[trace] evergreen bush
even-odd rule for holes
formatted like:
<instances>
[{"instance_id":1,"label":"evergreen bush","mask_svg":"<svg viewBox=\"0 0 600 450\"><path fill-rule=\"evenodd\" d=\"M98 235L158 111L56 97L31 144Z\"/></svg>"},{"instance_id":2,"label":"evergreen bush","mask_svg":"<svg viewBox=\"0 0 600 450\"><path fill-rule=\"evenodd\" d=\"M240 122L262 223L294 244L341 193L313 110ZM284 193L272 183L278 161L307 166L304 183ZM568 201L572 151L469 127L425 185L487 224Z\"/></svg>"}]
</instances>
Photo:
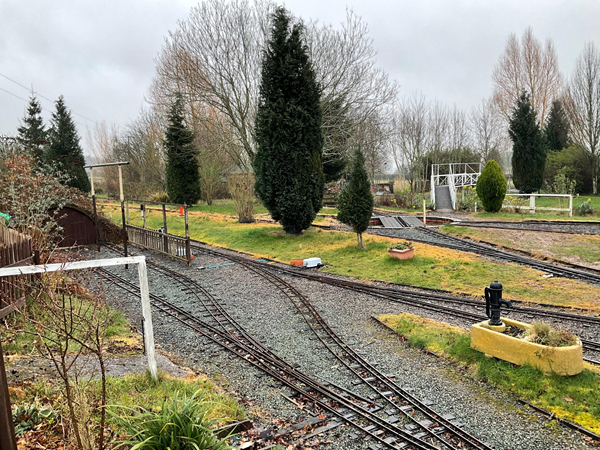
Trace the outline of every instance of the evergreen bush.
<instances>
[{"instance_id":1,"label":"evergreen bush","mask_svg":"<svg viewBox=\"0 0 600 450\"><path fill-rule=\"evenodd\" d=\"M349 176L349 180L344 187L338 198L338 206L339 212L337 218L340 222L344 223L352 227L355 233L357 233L358 246L364 249L364 243L362 237L362 233L368 228L370 220L372 216L374 202L369 179L365 167L365 159L359 147L355 152L352 169Z\"/></svg>"},{"instance_id":2,"label":"evergreen bush","mask_svg":"<svg viewBox=\"0 0 600 450\"><path fill-rule=\"evenodd\" d=\"M280 7L274 14L271 36L264 53L262 65L260 92L255 131L257 148L253 164L256 178L255 189L258 197L269 211L273 219L280 222L286 232L297 234L308 228L321 208L324 191L324 181L322 157L323 137L321 128L322 120L320 101L320 89L316 80L316 75L309 58L307 48L302 39L303 24L294 24L286 10Z\"/></svg>"},{"instance_id":3,"label":"evergreen bush","mask_svg":"<svg viewBox=\"0 0 600 450\"><path fill-rule=\"evenodd\" d=\"M481 174L478 180L476 188L478 198L480 199L486 212L497 212L501 210L507 189L507 184L506 179L498 163L493 160L488 161Z\"/></svg>"},{"instance_id":4,"label":"evergreen bush","mask_svg":"<svg viewBox=\"0 0 600 450\"><path fill-rule=\"evenodd\" d=\"M166 172L167 196L173 203L193 205L200 199L200 183L197 157L198 153L193 144L193 133L186 126L184 122L183 98L179 94L171 109L168 127L165 134L164 145L167 159Z\"/></svg>"}]
</instances>

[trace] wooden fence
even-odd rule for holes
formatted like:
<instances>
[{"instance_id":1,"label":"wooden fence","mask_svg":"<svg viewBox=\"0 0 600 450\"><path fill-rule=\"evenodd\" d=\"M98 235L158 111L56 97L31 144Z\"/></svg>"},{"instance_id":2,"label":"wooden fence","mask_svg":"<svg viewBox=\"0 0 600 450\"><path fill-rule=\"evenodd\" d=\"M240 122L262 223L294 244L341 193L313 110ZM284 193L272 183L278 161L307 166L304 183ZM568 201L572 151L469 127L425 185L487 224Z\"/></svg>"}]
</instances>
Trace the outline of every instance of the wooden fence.
<instances>
[{"instance_id":1,"label":"wooden fence","mask_svg":"<svg viewBox=\"0 0 600 450\"><path fill-rule=\"evenodd\" d=\"M128 241L137 245L167 254L173 257L186 261L190 264L191 258L190 239L177 236L146 228L139 227L131 225L127 225Z\"/></svg>"},{"instance_id":2,"label":"wooden fence","mask_svg":"<svg viewBox=\"0 0 600 450\"><path fill-rule=\"evenodd\" d=\"M16 267L34 263L34 259L32 248L31 238L25 235L0 224L0 268L9 267ZM34 279L34 275L18 276L0 278L0 318L4 317L23 305L28 287Z\"/></svg>"}]
</instances>

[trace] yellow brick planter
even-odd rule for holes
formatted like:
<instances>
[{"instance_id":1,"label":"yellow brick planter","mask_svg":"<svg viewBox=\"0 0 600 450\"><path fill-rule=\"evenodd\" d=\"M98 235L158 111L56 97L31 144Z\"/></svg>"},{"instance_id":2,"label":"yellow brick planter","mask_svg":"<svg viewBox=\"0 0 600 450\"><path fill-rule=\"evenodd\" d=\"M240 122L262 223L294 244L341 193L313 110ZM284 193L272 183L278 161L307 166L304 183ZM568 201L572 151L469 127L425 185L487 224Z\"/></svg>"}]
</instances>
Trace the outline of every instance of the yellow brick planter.
<instances>
[{"instance_id":1,"label":"yellow brick planter","mask_svg":"<svg viewBox=\"0 0 600 450\"><path fill-rule=\"evenodd\" d=\"M575 375L580 373L583 369L582 345L580 341L577 345L566 347L551 347L530 342L507 335L493 329L488 324L488 320L471 326L471 347L488 355L519 365L529 364L547 373L552 372L562 375ZM532 327L525 323L503 318L503 322L508 326L524 329L528 329Z\"/></svg>"}]
</instances>

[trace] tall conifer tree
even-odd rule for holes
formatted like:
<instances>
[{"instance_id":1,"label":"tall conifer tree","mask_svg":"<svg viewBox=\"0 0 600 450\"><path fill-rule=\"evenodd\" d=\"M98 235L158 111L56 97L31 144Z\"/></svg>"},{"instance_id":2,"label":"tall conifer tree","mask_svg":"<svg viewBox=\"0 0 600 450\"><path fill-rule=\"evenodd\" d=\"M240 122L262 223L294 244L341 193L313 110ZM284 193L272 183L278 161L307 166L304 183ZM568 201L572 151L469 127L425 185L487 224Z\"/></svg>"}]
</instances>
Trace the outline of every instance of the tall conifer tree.
<instances>
[{"instance_id":1,"label":"tall conifer tree","mask_svg":"<svg viewBox=\"0 0 600 450\"><path fill-rule=\"evenodd\" d=\"M273 219L280 222L287 233L299 233L308 228L321 207L324 188L322 157L323 138L321 128L320 89L305 45L302 40L303 27L300 23L293 24L287 11L280 7L274 14L272 32L263 57L259 102L256 123L256 133L257 149L253 164L256 177L255 189L258 196L270 213Z\"/></svg>"},{"instance_id":2,"label":"tall conifer tree","mask_svg":"<svg viewBox=\"0 0 600 450\"><path fill-rule=\"evenodd\" d=\"M91 186L86 172L84 168L85 160L82 149L80 145L80 139L70 112L66 106L61 95L56 102L56 109L52 116L51 123L51 127L49 131L49 145L45 157L47 161L55 164L59 170L69 176L68 184L73 187L79 189L84 192L90 192Z\"/></svg>"},{"instance_id":3,"label":"tall conifer tree","mask_svg":"<svg viewBox=\"0 0 600 450\"><path fill-rule=\"evenodd\" d=\"M509 134L513 143L512 167L513 173L513 181L516 188L525 193L530 193L540 189L542 185L546 158L546 150L541 131L536 119L536 113L531 104L529 95L523 91L513 110L509 127Z\"/></svg>"},{"instance_id":4,"label":"tall conifer tree","mask_svg":"<svg viewBox=\"0 0 600 450\"><path fill-rule=\"evenodd\" d=\"M34 158L40 164L43 160L44 147L47 143L48 133L45 127L41 116L42 110L41 106L36 97L32 94L24 117L22 121L22 125L18 128L18 133L17 140L24 148L28 155Z\"/></svg>"},{"instance_id":5,"label":"tall conifer tree","mask_svg":"<svg viewBox=\"0 0 600 450\"><path fill-rule=\"evenodd\" d=\"M186 127L184 120L183 101L181 95L178 95L171 109L168 127L165 134L164 145L167 158L166 174L167 193L171 202L192 205L200 199L200 188L197 151L193 144L193 132Z\"/></svg>"},{"instance_id":6,"label":"tall conifer tree","mask_svg":"<svg viewBox=\"0 0 600 450\"><path fill-rule=\"evenodd\" d=\"M338 201L338 206L339 212L337 218L340 222L344 223L352 227L355 233L357 233L358 246L364 249L364 244L362 234L368 228L370 220L372 216L374 203L373 196L371 192L371 186L365 166L365 157L358 146L354 155L352 168L349 175L349 179L339 196Z\"/></svg>"},{"instance_id":7,"label":"tall conifer tree","mask_svg":"<svg viewBox=\"0 0 600 450\"><path fill-rule=\"evenodd\" d=\"M570 145L569 139L570 127L570 122L560 100L555 100L552 105L547 123L544 129L544 136L548 150L562 150Z\"/></svg>"}]
</instances>

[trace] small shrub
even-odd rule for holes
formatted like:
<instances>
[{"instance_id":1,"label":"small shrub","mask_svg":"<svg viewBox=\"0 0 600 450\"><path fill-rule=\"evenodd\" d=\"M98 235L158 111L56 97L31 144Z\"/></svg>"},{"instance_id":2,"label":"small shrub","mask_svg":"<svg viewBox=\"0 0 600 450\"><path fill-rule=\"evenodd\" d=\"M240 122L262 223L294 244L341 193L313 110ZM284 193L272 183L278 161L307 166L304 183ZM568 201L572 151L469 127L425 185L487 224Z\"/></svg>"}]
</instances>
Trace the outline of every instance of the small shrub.
<instances>
[{"instance_id":1,"label":"small shrub","mask_svg":"<svg viewBox=\"0 0 600 450\"><path fill-rule=\"evenodd\" d=\"M551 188L552 192L558 194L569 194L573 195L576 191L577 182L574 178L570 177L568 171L563 169L570 169L568 168L562 168L559 172L554 178Z\"/></svg>"},{"instance_id":2,"label":"small shrub","mask_svg":"<svg viewBox=\"0 0 600 450\"><path fill-rule=\"evenodd\" d=\"M552 328L549 324L542 322L532 322L532 328L528 331L527 336L528 340L535 343L555 347L564 347L576 345L578 341L577 337L573 334L565 330Z\"/></svg>"},{"instance_id":3,"label":"small shrub","mask_svg":"<svg viewBox=\"0 0 600 450\"><path fill-rule=\"evenodd\" d=\"M13 423L15 424L15 434L18 436L24 434L44 422L53 423L57 414L53 409L44 407L40 403L37 397L32 404L18 405L13 405L12 412Z\"/></svg>"},{"instance_id":4,"label":"small shrub","mask_svg":"<svg viewBox=\"0 0 600 450\"><path fill-rule=\"evenodd\" d=\"M241 174L229 175L228 184L229 191L233 199L236 211L238 215L238 221L241 223L249 223L254 221L254 208L255 202L254 181L254 176L248 173L246 174Z\"/></svg>"},{"instance_id":5,"label":"small shrub","mask_svg":"<svg viewBox=\"0 0 600 450\"><path fill-rule=\"evenodd\" d=\"M388 246L388 249L403 250L412 249L416 247L409 241L405 241L403 242L398 243Z\"/></svg>"},{"instance_id":6,"label":"small shrub","mask_svg":"<svg viewBox=\"0 0 600 450\"><path fill-rule=\"evenodd\" d=\"M153 450L165 449L182 450L220 450L231 449L224 440L220 440L211 432L210 428L215 422L208 419L207 414L210 409L210 405L198 398L197 393L190 397L175 392L172 398L166 398L156 412L140 407L135 409L137 414L130 416L122 416L111 410L111 414L119 426L124 430L128 437L120 442L118 447L131 446L136 449Z\"/></svg>"},{"instance_id":7,"label":"small shrub","mask_svg":"<svg viewBox=\"0 0 600 450\"><path fill-rule=\"evenodd\" d=\"M525 197L506 196L504 202L507 207L516 213L521 213L521 208L528 206L529 202L529 198Z\"/></svg>"},{"instance_id":8,"label":"small shrub","mask_svg":"<svg viewBox=\"0 0 600 450\"><path fill-rule=\"evenodd\" d=\"M498 212L502 207L507 188L507 183L501 168L496 161L491 160L488 161L481 174L478 180L476 189L477 195L481 201L486 212Z\"/></svg>"},{"instance_id":9,"label":"small shrub","mask_svg":"<svg viewBox=\"0 0 600 450\"><path fill-rule=\"evenodd\" d=\"M153 202L161 203L165 203L169 202L169 198L167 193L164 191L153 192L149 197L149 200Z\"/></svg>"},{"instance_id":10,"label":"small shrub","mask_svg":"<svg viewBox=\"0 0 600 450\"><path fill-rule=\"evenodd\" d=\"M475 205L478 199L476 190L473 186L469 186L464 189L464 198L457 199L457 209L460 211L475 211Z\"/></svg>"},{"instance_id":11,"label":"small shrub","mask_svg":"<svg viewBox=\"0 0 600 450\"><path fill-rule=\"evenodd\" d=\"M595 211L593 207L592 206L591 198L588 198L588 200L581 203L579 206L575 207L575 211L577 215L582 216L589 215L593 215Z\"/></svg>"}]
</instances>

